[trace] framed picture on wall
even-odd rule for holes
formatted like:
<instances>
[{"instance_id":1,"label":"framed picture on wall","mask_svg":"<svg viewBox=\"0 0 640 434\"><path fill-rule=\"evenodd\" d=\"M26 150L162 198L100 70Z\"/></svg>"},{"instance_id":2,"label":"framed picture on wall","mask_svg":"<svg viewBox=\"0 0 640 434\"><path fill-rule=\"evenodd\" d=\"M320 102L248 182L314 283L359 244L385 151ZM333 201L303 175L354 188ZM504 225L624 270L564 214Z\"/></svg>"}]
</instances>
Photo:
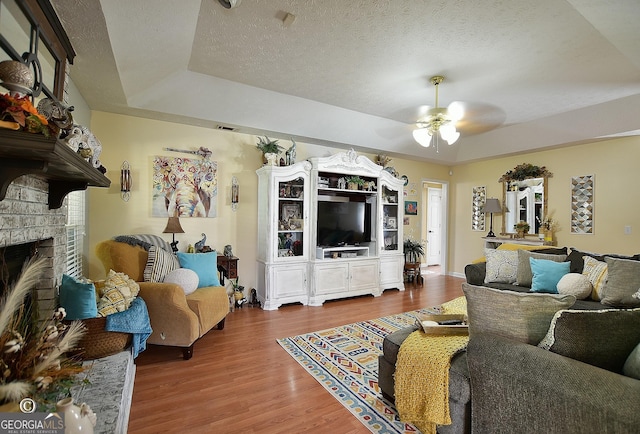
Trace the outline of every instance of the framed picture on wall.
<instances>
[{"instance_id":1,"label":"framed picture on wall","mask_svg":"<svg viewBox=\"0 0 640 434\"><path fill-rule=\"evenodd\" d=\"M417 201L405 201L405 215L417 215L418 213Z\"/></svg>"}]
</instances>

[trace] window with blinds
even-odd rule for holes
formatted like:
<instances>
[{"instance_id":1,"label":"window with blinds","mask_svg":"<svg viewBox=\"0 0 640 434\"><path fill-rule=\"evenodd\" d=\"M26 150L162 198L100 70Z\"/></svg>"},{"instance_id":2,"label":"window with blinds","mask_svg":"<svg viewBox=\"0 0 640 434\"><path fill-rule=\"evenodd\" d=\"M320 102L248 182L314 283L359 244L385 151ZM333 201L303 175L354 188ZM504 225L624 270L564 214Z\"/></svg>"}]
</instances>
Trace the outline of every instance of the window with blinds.
<instances>
[{"instance_id":1,"label":"window with blinds","mask_svg":"<svg viewBox=\"0 0 640 434\"><path fill-rule=\"evenodd\" d=\"M85 230L85 191L73 191L67 195L67 215L66 230L67 234L66 253L66 274L76 277L81 277L83 273L83 249Z\"/></svg>"}]
</instances>

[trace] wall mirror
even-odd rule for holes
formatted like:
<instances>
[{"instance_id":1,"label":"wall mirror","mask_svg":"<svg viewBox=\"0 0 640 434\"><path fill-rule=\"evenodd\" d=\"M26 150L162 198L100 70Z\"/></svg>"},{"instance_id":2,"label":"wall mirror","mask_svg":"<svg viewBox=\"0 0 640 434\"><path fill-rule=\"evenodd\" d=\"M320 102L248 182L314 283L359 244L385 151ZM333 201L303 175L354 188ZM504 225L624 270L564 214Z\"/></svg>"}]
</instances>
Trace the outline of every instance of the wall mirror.
<instances>
[{"instance_id":1,"label":"wall mirror","mask_svg":"<svg viewBox=\"0 0 640 434\"><path fill-rule=\"evenodd\" d=\"M502 234L516 234L515 224L520 221L525 221L530 225L529 234L534 235L541 232L541 225L546 215L547 209L548 187L548 178L553 175L544 167L540 167L527 164L522 164L502 176L499 181L503 183L503 202L505 210L502 215Z\"/></svg>"}]
</instances>

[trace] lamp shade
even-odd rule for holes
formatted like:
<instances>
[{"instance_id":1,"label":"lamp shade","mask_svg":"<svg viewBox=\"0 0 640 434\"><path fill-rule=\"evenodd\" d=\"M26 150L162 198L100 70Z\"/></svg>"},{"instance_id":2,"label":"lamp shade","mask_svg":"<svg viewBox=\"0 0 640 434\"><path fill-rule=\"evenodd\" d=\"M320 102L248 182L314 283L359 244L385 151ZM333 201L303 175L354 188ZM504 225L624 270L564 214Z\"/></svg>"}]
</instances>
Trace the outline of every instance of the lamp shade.
<instances>
[{"instance_id":1,"label":"lamp shade","mask_svg":"<svg viewBox=\"0 0 640 434\"><path fill-rule=\"evenodd\" d=\"M180 233L184 233L184 231L180 224L179 218L177 217L169 217L167 224L164 230L163 229L163 233L173 233L171 234Z\"/></svg>"},{"instance_id":2,"label":"lamp shade","mask_svg":"<svg viewBox=\"0 0 640 434\"><path fill-rule=\"evenodd\" d=\"M483 210L486 213L498 213L502 212L502 208L498 199L496 198L487 198L484 205Z\"/></svg>"}]
</instances>

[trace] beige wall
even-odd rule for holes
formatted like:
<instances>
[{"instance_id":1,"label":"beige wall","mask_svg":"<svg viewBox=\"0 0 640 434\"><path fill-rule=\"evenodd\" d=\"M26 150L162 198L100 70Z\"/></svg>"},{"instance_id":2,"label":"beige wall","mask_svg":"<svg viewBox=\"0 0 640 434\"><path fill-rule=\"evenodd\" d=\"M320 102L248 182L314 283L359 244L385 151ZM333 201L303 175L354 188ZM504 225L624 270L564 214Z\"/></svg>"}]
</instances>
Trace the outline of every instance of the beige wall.
<instances>
[{"instance_id":1,"label":"beige wall","mask_svg":"<svg viewBox=\"0 0 640 434\"><path fill-rule=\"evenodd\" d=\"M504 173L523 162L546 167L554 176L548 180L548 208L560 225L560 230L556 233L557 245L575 247L583 250L606 253L613 252L628 254L640 252L640 225L635 223L640 212L640 194L635 187L637 183L637 163L640 159L640 137L630 137L527 154L496 159L453 167L450 222L451 228L449 246L451 270L463 274L465 264L483 255L483 242L482 238L490 228L488 215L486 232L471 231L471 187L485 185L487 189L487 197L497 197L502 202L502 185L497 181ZM571 177L595 174L594 211L594 235L570 234ZM502 217L494 214L494 233L502 232ZM632 235L625 235L623 228L628 225L632 227Z\"/></svg>"},{"instance_id":2,"label":"beige wall","mask_svg":"<svg viewBox=\"0 0 640 434\"><path fill-rule=\"evenodd\" d=\"M240 283L248 288L255 287L256 268L257 178L255 172L262 164L261 153L254 147L257 140L255 136L100 112L92 112L91 130L101 142L103 147L101 161L108 170L106 176L113 181L109 189L89 188L89 213L88 236L89 240L88 277L96 279L104 276L104 270L94 253L96 243L117 235L143 233L158 234L170 241L171 235L161 233L166 224L166 218L151 217L152 161L155 155L188 156L163 150L167 147L193 150L201 146L209 148L213 153L212 157L218 164L218 218L181 218L181 224L186 233L176 235L181 252L201 238L201 233L206 233L208 245L221 251L226 244L231 244L235 255L240 258L239 265ZM391 163L400 173L418 181L426 176L443 176L448 170L436 165L394 159ZM120 168L124 160L130 161L133 185L129 202L121 201L119 188ZM297 142L297 162L315 156L329 156L341 150ZM230 204L231 176L237 176L240 187L240 202L237 212L232 212ZM291 141L281 140L280 144L285 148L291 147ZM414 218L412 222L419 234L419 221ZM372 159L375 155L363 154Z\"/></svg>"},{"instance_id":3,"label":"beige wall","mask_svg":"<svg viewBox=\"0 0 640 434\"><path fill-rule=\"evenodd\" d=\"M109 189L89 188L89 239L88 276L99 279L105 272L93 253L96 243L120 234L146 233L161 234L167 219L151 217L152 160L155 155L183 155L162 150L163 148L196 149L201 146L209 148L218 164L218 217L213 219L195 218L180 220L186 233L176 235L181 250L199 240L202 232L206 233L208 246L221 250L227 244L231 244L235 255L240 258L239 269L241 284L248 288L255 286L257 176L254 171L261 166L261 156L255 147L255 136L93 111L91 128L103 145L101 159L113 184ZM417 196L406 199L419 201L419 215L410 217L410 225L404 227L405 235L413 234L416 239L421 236L422 200L420 189L425 180L449 183L449 215L448 272L462 275L466 263L483 255L483 232L471 231L471 190L473 186L486 185L488 197L502 198L502 186L497 181L503 173L524 162L546 166L554 175L549 181L549 209L560 222L561 229L556 235L559 245L601 252L640 253L640 227L633 227L635 216L640 215L639 195L634 189L636 175L635 166L640 159L640 138L633 137L496 159L452 167L395 158L389 164L418 187ZM595 174L595 235L577 235L569 233L570 213L570 177L587 174ZM130 161L133 177L133 188L129 202L121 201L119 190L119 169L124 160ZM314 156L328 156L340 150L298 142L297 161ZM240 183L240 204L237 212L231 212L229 193L231 178L234 174ZM502 230L501 216L494 216L494 232ZM632 226L633 235L624 235L624 225ZM292 144L288 141L280 141L286 149ZM165 239L170 240L172 236L164 234ZM373 159L374 154L364 154Z\"/></svg>"}]
</instances>

